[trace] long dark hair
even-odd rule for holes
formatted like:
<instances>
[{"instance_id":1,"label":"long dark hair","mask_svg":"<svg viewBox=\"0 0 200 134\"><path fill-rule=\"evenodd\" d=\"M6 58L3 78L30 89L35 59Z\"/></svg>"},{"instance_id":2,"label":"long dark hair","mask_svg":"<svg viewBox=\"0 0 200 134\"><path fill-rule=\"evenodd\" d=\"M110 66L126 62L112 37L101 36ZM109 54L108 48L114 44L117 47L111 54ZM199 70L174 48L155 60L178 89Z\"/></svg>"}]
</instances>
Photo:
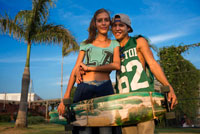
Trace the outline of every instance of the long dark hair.
<instances>
[{"instance_id":1,"label":"long dark hair","mask_svg":"<svg viewBox=\"0 0 200 134\"><path fill-rule=\"evenodd\" d=\"M83 42L86 44L91 43L95 40L97 32L96 23L96 19L97 15L104 12L108 14L109 16L109 21L110 19L110 14L106 9L102 8L98 10L97 10L94 15L90 23L90 25L88 29L89 35L88 39Z\"/></svg>"}]
</instances>

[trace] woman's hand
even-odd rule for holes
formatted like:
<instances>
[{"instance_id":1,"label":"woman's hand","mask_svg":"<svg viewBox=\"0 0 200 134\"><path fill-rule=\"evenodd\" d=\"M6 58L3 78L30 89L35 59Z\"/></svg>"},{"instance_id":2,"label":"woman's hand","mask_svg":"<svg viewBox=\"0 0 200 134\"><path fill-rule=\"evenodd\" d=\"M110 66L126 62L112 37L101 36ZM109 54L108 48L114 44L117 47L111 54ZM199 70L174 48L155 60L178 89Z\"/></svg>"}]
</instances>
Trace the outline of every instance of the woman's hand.
<instances>
[{"instance_id":1,"label":"woman's hand","mask_svg":"<svg viewBox=\"0 0 200 134\"><path fill-rule=\"evenodd\" d=\"M78 67L76 70L76 74L75 72L76 76L76 83L79 84L83 81L82 75L86 74L85 73L85 71L83 71L82 67Z\"/></svg>"},{"instance_id":2,"label":"woman's hand","mask_svg":"<svg viewBox=\"0 0 200 134\"><path fill-rule=\"evenodd\" d=\"M59 115L63 115L65 112L65 106L62 100L58 107L58 111Z\"/></svg>"},{"instance_id":3,"label":"woman's hand","mask_svg":"<svg viewBox=\"0 0 200 134\"><path fill-rule=\"evenodd\" d=\"M80 70L85 72L88 71L89 71L88 68L88 66L87 66L83 63L81 61L80 66Z\"/></svg>"}]
</instances>

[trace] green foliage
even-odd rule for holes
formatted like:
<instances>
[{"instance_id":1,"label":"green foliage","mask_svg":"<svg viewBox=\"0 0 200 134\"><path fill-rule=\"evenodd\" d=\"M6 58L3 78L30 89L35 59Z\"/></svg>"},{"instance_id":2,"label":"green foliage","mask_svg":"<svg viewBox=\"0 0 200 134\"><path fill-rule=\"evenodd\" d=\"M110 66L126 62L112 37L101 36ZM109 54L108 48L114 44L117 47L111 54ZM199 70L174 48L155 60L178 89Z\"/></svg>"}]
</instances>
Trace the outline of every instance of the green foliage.
<instances>
[{"instance_id":1,"label":"green foliage","mask_svg":"<svg viewBox=\"0 0 200 134\"><path fill-rule=\"evenodd\" d=\"M49 8L54 6L55 4L54 0L32 0L32 10L22 10L18 12L14 19L10 18L7 14L4 15L0 14L0 32L8 34L13 37L26 42L30 44L35 43L53 43L57 44L62 43L63 45L63 56L70 53L72 51L77 51L79 47L75 39L70 33L67 29L60 25L48 24L47 22L49 14Z\"/></svg>"},{"instance_id":2,"label":"green foliage","mask_svg":"<svg viewBox=\"0 0 200 134\"><path fill-rule=\"evenodd\" d=\"M190 98L198 98L199 92L198 94L200 79L200 71L189 61L183 58L182 53L187 51L190 47L195 47L200 46L200 42L196 44L181 46L181 45L177 47L173 46L161 48L159 51L160 63L168 80L174 89L174 90L179 101L179 103L177 107L176 106L176 110L182 113L186 113L187 115L191 117L195 117L197 113L198 106L198 102Z\"/></svg>"},{"instance_id":3,"label":"green foliage","mask_svg":"<svg viewBox=\"0 0 200 134\"><path fill-rule=\"evenodd\" d=\"M16 18L11 18L6 14L4 15L0 13L0 32L4 34L8 34L13 37L17 39L21 40L27 43L28 47L27 48L27 54L25 67L27 68L24 73L24 74L28 74L27 76L27 80L23 78L22 81L22 87L21 98L26 102L28 88L30 76L30 70L29 72L30 63L31 44L42 43L48 43L63 44L65 52L68 54L72 51L77 51L78 45L74 38L67 29L60 25L56 25L48 23L47 22L49 14L49 9L54 6L55 1L53 0L32 0L32 9L30 10L23 10L19 11L15 17ZM24 107L24 110L27 106L26 103L20 103L21 106L19 107ZM23 123L23 124L17 126L28 126ZM26 120L26 116L23 117L23 119Z\"/></svg>"},{"instance_id":4,"label":"green foliage","mask_svg":"<svg viewBox=\"0 0 200 134\"><path fill-rule=\"evenodd\" d=\"M118 119L117 117L115 121L118 126L124 125L123 124L121 118L122 117L118 117Z\"/></svg>"},{"instance_id":5,"label":"green foliage","mask_svg":"<svg viewBox=\"0 0 200 134\"><path fill-rule=\"evenodd\" d=\"M10 122L11 121L10 114L6 114L4 115L0 115L0 122Z\"/></svg>"},{"instance_id":6,"label":"green foliage","mask_svg":"<svg viewBox=\"0 0 200 134\"><path fill-rule=\"evenodd\" d=\"M29 116L28 119L28 124L35 124L44 123L45 121L44 117L42 116Z\"/></svg>"},{"instance_id":7,"label":"green foliage","mask_svg":"<svg viewBox=\"0 0 200 134\"><path fill-rule=\"evenodd\" d=\"M76 41L75 40L71 40L71 42L69 42L69 41L64 44L63 43L62 52L62 56L66 56L70 54L72 52L77 52L79 50L79 46L78 45L74 45L70 46L69 44L71 43L76 44Z\"/></svg>"},{"instance_id":8,"label":"green foliage","mask_svg":"<svg viewBox=\"0 0 200 134\"><path fill-rule=\"evenodd\" d=\"M13 123L5 123L0 122L0 134L65 134L66 132L64 130L64 125L60 125L49 123L45 123L29 125L30 126L26 129L17 129L15 128Z\"/></svg>"}]
</instances>

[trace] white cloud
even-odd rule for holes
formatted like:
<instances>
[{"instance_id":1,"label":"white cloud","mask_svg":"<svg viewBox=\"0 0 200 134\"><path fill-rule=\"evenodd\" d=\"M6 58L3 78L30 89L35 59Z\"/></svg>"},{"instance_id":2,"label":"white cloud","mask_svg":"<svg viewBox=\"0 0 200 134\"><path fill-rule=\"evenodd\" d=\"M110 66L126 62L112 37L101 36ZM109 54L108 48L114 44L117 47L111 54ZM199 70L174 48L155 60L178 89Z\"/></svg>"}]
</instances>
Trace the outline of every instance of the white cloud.
<instances>
[{"instance_id":1,"label":"white cloud","mask_svg":"<svg viewBox=\"0 0 200 134\"><path fill-rule=\"evenodd\" d=\"M179 27L183 29L182 30L186 29L184 30L195 31L200 29L199 23L200 21L200 16L195 16L197 17L194 17L187 19L184 20L179 23L176 24L176 26L181 26Z\"/></svg>"},{"instance_id":2,"label":"white cloud","mask_svg":"<svg viewBox=\"0 0 200 134\"><path fill-rule=\"evenodd\" d=\"M18 63L25 62L25 58L21 58L17 57L19 58L13 57L9 57L11 58L2 58L0 59L0 63ZM57 57L58 58L55 57L51 58L53 57L48 57L46 58L31 58L30 61L33 62L43 62L47 61L45 62L52 61L61 61L61 58Z\"/></svg>"},{"instance_id":3,"label":"white cloud","mask_svg":"<svg viewBox=\"0 0 200 134\"><path fill-rule=\"evenodd\" d=\"M171 27L171 29L175 29L173 30L177 32L172 32L164 34L153 36L150 37L151 42L155 44L155 43L159 43L169 40L180 37L194 33L200 29L199 25L200 19L200 17L192 17L194 18L187 19L177 23L173 24L175 25L170 25L166 27ZM181 32L180 30L181 28Z\"/></svg>"},{"instance_id":4,"label":"white cloud","mask_svg":"<svg viewBox=\"0 0 200 134\"><path fill-rule=\"evenodd\" d=\"M54 57L56 58L48 57L46 58L34 58L29 60L32 62L38 62L51 61L61 61L61 58L57 57L58 58Z\"/></svg>"},{"instance_id":5,"label":"white cloud","mask_svg":"<svg viewBox=\"0 0 200 134\"><path fill-rule=\"evenodd\" d=\"M63 20L66 24L75 25L77 29L77 25L79 25L88 26L90 22L90 20L92 16L92 14L90 10L84 7L79 4L75 3L74 1L68 0L69 1L64 1L63 4L58 11L58 18L59 16L60 20ZM78 12L73 12L76 11ZM66 7L67 5L67 9Z\"/></svg>"},{"instance_id":6,"label":"white cloud","mask_svg":"<svg viewBox=\"0 0 200 134\"><path fill-rule=\"evenodd\" d=\"M186 33L182 32L178 32L176 33L170 33L159 35L149 37L149 39L152 41L150 42L154 44L163 42L169 40L179 37L186 35Z\"/></svg>"},{"instance_id":7,"label":"white cloud","mask_svg":"<svg viewBox=\"0 0 200 134\"><path fill-rule=\"evenodd\" d=\"M4 58L6 59L1 58L0 61L0 63L16 63L25 62L25 59L23 58Z\"/></svg>"},{"instance_id":8,"label":"white cloud","mask_svg":"<svg viewBox=\"0 0 200 134\"><path fill-rule=\"evenodd\" d=\"M60 64L62 59L61 57L45 57L43 58L32 58L31 57L30 62L45 62L58 61ZM11 57L7 58L1 57L0 59L0 63L18 63L25 62L25 58L17 57ZM64 57L64 64L69 64L67 63L75 62L77 57L78 56L72 55L70 56Z\"/></svg>"},{"instance_id":9,"label":"white cloud","mask_svg":"<svg viewBox=\"0 0 200 134\"><path fill-rule=\"evenodd\" d=\"M90 22L91 17L92 16L88 14L76 15L72 12L65 12L61 14L61 15L63 19L69 21L74 23L72 24L78 24L76 23L83 25L87 25L88 26Z\"/></svg>"},{"instance_id":10,"label":"white cloud","mask_svg":"<svg viewBox=\"0 0 200 134\"><path fill-rule=\"evenodd\" d=\"M70 76L71 75L66 75L68 76L62 76L64 77L63 80L63 86L66 86L68 83ZM55 83L53 84L57 85L61 85L61 77L56 79L59 80Z\"/></svg>"},{"instance_id":11,"label":"white cloud","mask_svg":"<svg viewBox=\"0 0 200 134\"><path fill-rule=\"evenodd\" d=\"M68 63L72 64L73 63L74 65L77 59L77 55L73 55L71 56L64 57L63 65L64 64L70 64Z\"/></svg>"}]
</instances>

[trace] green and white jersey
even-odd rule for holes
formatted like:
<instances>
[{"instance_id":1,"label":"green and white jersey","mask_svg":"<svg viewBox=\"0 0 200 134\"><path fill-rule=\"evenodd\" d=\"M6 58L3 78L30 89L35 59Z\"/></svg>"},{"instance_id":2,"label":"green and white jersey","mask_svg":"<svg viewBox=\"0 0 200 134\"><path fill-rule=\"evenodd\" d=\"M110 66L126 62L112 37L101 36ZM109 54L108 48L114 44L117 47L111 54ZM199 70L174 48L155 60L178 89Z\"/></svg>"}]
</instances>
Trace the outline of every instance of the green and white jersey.
<instances>
[{"instance_id":1,"label":"green and white jersey","mask_svg":"<svg viewBox=\"0 0 200 134\"><path fill-rule=\"evenodd\" d=\"M111 42L109 46L105 48L95 46L90 43L88 44L81 43L80 46L80 51L85 51L84 63L88 66L99 66L112 63L113 62L113 58L114 48L118 47L120 46L118 42L115 40L111 40Z\"/></svg>"},{"instance_id":2,"label":"green and white jersey","mask_svg":"<svg viewBox=\"0 0 200 134\"><path fill-rule=\"evenodd\" d=\"M117 93L125 93L137 91L154 91L154 82L153 84L154 79L152 74L148 68L144 70L142 65L137 55L136 48L137 43L136 42L136 38L132 36L124 47L120 48L121 60L121 70L117 72L116 89Z\"/></svg>"}]
</instances>

